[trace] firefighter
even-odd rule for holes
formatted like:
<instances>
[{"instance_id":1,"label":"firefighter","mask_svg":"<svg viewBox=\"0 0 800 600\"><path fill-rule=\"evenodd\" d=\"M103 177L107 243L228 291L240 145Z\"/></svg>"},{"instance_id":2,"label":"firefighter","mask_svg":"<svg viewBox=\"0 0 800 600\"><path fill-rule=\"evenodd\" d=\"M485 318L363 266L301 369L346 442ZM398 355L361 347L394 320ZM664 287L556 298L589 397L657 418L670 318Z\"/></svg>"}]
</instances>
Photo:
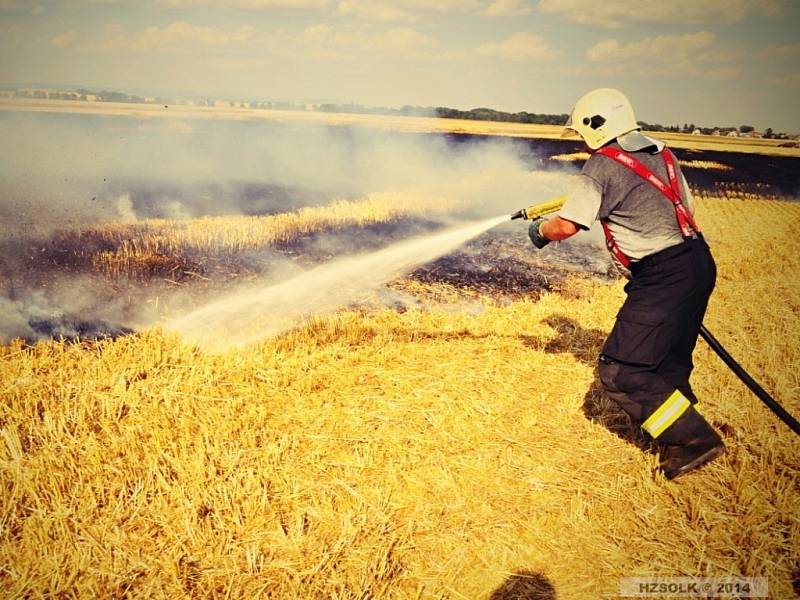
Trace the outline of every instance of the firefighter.
<instances>
[{"instance_id":1,"label":"firefighter","mask_svg":"<svg viewBox=\"0 0 800 600\"><path fill-rule=\"evenodd\" d=\"M661 471L670 480L722 455L726 446L698 410L697 399L688 380L693 368L692 355L710 296L715 285L716 269L713 257L693 217L692 196L673 154L660 141L641 134L629 100L619 91L605 88L591 91L578 100L565 127L565 135L578 133L592 152L581 173L582 191L571 196L555 218L533 220L528 232L534 245L541 249L551 241L566 239L599 220L614 261L625 270L629 280L625 287L627 296L599 358L599 377L606 392L660 447Z\"/></svg>"}]
</instances>

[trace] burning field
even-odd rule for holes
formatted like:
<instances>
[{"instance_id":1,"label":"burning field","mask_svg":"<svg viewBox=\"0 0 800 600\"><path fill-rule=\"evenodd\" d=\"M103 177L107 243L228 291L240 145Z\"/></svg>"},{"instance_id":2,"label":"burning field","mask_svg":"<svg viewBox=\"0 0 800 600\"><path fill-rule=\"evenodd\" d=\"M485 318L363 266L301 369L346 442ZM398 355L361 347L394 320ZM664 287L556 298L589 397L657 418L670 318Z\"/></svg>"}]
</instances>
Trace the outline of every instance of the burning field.
<instances>
[{"instance_id":1,"label":"burning field","mask_svg":"<svg viewBox=\"0 0 800 600\"><path fill-rule=\"evenodd\" d=\"M232 211L228 214L174 216L142 213L142 196L130 191L123 207L137 218L99 219L4 236L0 372L0 465L4 489L0 503L0 588L4 597L211 597L580 599L615 596L623 576L765 576L773 599L800 595L800 443L701 342L697 347L694 384L706 416L722 433L729 450L723 459L672 484L653 472L657 459L601 392L595 371L596 356L625 294L594 231L536 253L521 224L497 216L555 194L569 181L559 158L536 170L512 168L483 148L477 158L459 146L435 179L408 161L414 177L385 168L375 191L351 190L335 201L305 180L314 202L274 210ZM697 214L719 265L719 279L705 323L740 362L794 414L800 414L800 243L794 235L800 216L790 162L770 161L778 177L739 182L747 157L686 153L684 169L697 197ZM539 159L574 153L568 145ZM347 154L347 161L369 164L363 156ZM487 179L473 175L485 163ZM181 211L193 207L181 196Z\"/></svg>"}]
</instances>

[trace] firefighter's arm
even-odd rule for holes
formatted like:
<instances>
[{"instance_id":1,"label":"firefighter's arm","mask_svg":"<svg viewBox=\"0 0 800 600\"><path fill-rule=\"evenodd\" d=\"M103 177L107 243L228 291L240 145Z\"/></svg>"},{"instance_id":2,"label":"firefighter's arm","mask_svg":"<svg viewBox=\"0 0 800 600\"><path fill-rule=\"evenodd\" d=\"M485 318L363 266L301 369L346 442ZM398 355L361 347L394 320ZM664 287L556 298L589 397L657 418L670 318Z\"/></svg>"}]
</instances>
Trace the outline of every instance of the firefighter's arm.
<instances>
[{"instance_id":1,"label":"firefighter's arm","mask_svg":"<svg viewBox=\"0 0 800 600\"><path fill-rule=\"evenodd\" d=\"M541 224L539 231L543 236L552 241L564 240L576 234L580 229L575 223L559 216L554 217L546 220Z\"/></svg>"},{"instance_id":2,"label":"firefighter's arm","mask_svg":"<svg viewBox=\"0 0 800 600\"><path fill-rule=\"evenodd\" d=\"M529 227L529 236L534 246L540 249L547 245L551 241L562 240L570 237L581 229L572 221L556 216L550 219L539 218L532 221Z\"/></svg>"}]
</instances>

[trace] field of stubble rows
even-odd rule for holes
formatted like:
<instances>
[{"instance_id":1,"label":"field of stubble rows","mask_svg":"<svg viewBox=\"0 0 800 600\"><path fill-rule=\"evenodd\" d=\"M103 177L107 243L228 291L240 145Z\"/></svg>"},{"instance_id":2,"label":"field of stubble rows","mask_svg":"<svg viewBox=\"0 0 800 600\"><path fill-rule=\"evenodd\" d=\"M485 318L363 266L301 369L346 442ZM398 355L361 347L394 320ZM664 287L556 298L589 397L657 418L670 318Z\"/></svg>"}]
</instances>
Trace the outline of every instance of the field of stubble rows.
<instances>
[{"instance_id":1,"label":"field of stubble rows","mask_svg":"<svg viewBox=\"0 0 800 600\"><path fill-rule=\"evenodd\" d=\"M387 286L393 300L368 299L243 348L211 354L156 326L138 330L100 319L46 315L31 325L41 339L17 339L0 347L0 590L4 597L542 598L579 599L615 596L622 576L682 575L767 577L772 599L800 595L800 443L701 342L696 352L694 383L705 415L723 434L729 453L708 467L671 484L653 472L657 459L600 390L593 365L623 297L623 282L607 274L603 261L566 245L532 253L519 226L485 234L450 256L418 268ZM383 242L434 228L428 217L453 209L439 197L376 195L274 215L110 224L55 232L24 276L42 283L55 271L104 285L105 293L156 307L170 290L211 298L235 282L263 277L253 253L311 265L331 259L331 245L314 243L323 234L379 232ZM800 204L767 180L738 181L734 175L754 158L744 155L678 153L697 196L697 216L713 248L720 275L705 323L749 371L795 414L800 414L800 243L796 235ZM582 157L569 146L550 160L579 163Z\"/></svg>"}]
</instances>

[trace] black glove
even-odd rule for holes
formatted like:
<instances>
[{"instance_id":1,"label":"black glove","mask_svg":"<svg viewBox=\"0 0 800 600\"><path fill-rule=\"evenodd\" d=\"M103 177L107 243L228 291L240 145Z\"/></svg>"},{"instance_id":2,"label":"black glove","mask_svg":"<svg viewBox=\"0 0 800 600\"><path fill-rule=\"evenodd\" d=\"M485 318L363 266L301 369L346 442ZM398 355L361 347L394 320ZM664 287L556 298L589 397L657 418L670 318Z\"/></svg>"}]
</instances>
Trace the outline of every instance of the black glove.
<instances>
[{"instance_id":1,"label":"black glove","mask_svg":"<svg viewBox=\"0 0 800 600\"><path fill-rule=\"evenodd\" d=\"M542 225L547 219L540 217L531 222L528 231L529 236L534 246L539 249L543 248L552 241L543 236L540 231Z\"/></svg>"}]
</instances>

